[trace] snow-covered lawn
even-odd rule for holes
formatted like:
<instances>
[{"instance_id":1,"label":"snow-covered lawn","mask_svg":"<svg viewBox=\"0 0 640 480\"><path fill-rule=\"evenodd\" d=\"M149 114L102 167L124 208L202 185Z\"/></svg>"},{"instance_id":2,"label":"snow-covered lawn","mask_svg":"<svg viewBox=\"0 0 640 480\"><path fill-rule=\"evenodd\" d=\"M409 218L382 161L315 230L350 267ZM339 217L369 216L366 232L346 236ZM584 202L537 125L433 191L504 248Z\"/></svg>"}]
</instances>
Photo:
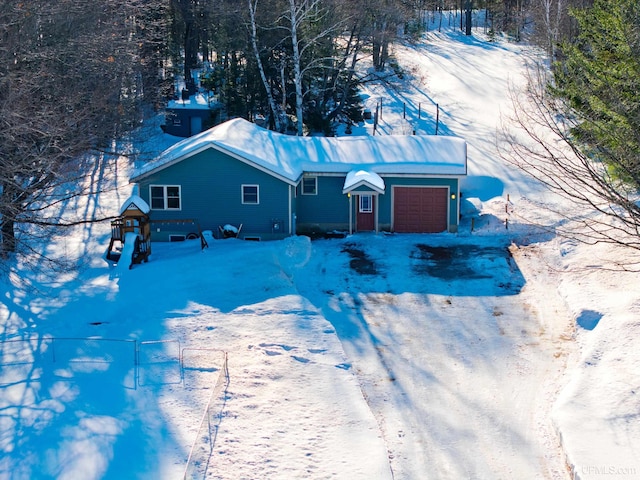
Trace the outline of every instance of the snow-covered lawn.
<instances>
[{"instance_id":1,"label":"snow-covered lawn","mask_svg":"<svg viewBox=\"0 0 640 480\"><path fill-rule=\"evenodd\" d=\"M125 270L110 267L100 258L107 246L108 224L81 231L76 238L53 239L50 248L82 259L78 273L40 278L19 269L0 285L0 479L183 478L191 445L197 443L188 478L234 479L497 479L640 478L640 421L640 357L635 340L640 329L640 287L636 274L607 269L623 254L605 245L590 247L544 233L525 219L553 222L536 204L553 200L539 186L501 161L495 147L496 130L511 107L506 91L508 84L523 85L525 60L536 52L506 43L470 38L454 32L428 34L423 44L396 48L395 56L409 74L409 82L367 91L370 104L384 96L381 133L398 133L408 125L419 133L434 133L435 109L426 114L426 105L440 105L439 133L461 136L469 142L469 176L463 189L464 213L458 234L420 235L355 235L342 239L310 241L306 236L275 242L214 241L202 252L197 241L154 245L150 262ZM118 196L100 198L99 205L115 212L132 191L125 182ZM223 364L221 351L228 354L228 382L217 395ZM402 120L403 102L413 113L420 102L422 119ZM211 416L202 417L211 399Z\"/></svg>"}]
</instances>

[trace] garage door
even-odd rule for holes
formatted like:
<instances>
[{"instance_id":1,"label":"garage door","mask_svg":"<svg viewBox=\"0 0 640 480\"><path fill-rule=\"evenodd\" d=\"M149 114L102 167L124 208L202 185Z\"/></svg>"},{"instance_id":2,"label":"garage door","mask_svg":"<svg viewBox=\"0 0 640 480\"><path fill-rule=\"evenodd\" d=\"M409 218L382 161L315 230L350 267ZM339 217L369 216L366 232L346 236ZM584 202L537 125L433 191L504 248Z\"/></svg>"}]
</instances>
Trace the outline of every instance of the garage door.
<instances>
[{"instance_id":1,"label":"garage door","mask_svg":"<svg viewBox=\"0 0 640 480\"><path fill-rule=\"evenodd\" d=\"M440 187L394 187L394 231L404 233L435 233L447 230L448 194L448 189Z\"/></svg>"}]
</instances>

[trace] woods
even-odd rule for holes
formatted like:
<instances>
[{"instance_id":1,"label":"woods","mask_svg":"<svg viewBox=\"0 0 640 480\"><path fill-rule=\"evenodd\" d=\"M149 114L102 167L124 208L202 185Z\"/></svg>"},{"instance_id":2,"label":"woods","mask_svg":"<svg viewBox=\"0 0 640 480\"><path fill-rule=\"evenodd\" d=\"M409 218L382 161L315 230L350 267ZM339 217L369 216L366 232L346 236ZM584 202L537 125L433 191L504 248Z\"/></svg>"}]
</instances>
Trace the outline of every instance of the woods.
<instances>
[{"instance_id":1,"label":"woods","mask_svg":"<svg viewBox=\"0 0 640 480\"><path fill-rule=\"evenodd\" d=\"M63 205L68 201L87 192L80 186L88 153L109 148L113 141L142 122L144 103L157 101L161 84L156 77L160 40L163 34L159 24L162 13L145 7L144 2L101 1L17 2L2 0L0 11L0 200L1 234L0 255L5 256L18 248L19 241L25 246L38 229L82 222L88 219L62 218L50 207ZM26 235L19 236L16 228L21 228Z\"/></svg>"},{"instance_id":2,"label":"woods","mask_svg":"<svg viewBox=\"0 0 640 480\"><path fill-rule=\"evenodd\" d=\"M556 210L565 221L556 228L558 234L590 243L605 242L640 250L640 207L638 203L638 188L640 184L640 92L638 81L640 73L640 8L634 0L595 0L593 7L571 10L578 26L578 35L571 41L566 41L558 46L558 58L549 73L542 67L531 77L526 97L519 97L514 91L513 100L517 117L515 121L528 135L530 143L519 142L506 131L501 143L506 159L542 182L552 191L568 200L570 207ZM551 139L545 132L553 132Z\"/></svg>"}]
</instances>

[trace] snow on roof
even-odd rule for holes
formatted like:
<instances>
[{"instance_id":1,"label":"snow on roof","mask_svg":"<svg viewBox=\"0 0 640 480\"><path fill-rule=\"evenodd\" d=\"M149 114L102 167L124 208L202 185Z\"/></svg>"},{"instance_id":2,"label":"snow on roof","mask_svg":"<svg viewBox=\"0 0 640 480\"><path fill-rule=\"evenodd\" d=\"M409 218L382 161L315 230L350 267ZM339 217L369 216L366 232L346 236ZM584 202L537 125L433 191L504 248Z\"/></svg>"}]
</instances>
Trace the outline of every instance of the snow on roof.
<instances>
[{"instance_id":1,"label":"snow on roof","mask_svg":"<svg viewBox=\"0 0 640 480\"><path fill-rule=\"evenodd\" d=\"M303 137L286 135L267 130L243 119L235 118L177 143L161 154L158 158L135 171L132 180L137 181L155 171L169 166L209 148L217 149L264 170L291 183L296 183L303 172L324 173L345 173L364 166L368 171L383 174L466 175L467 165L467 149L465 140L456 137L424 135L349 136L341 137Z\"/></svg>"},{"instance_id":2,"label":"snow on roof","mask_svg":"<svg viewBox=\"0 0 640 480\"><path fill-rule=\"evenodd\" d=\"M172 100L168 102L167 107L169 109L210 109L212 105L213 101L213 97L207 94L198 93L190 96L189 99L185 100L180 99L176 100Z\"/></svg>"},{"instance_id":3,"label":"snow on roof","mask_svg":"<svg viewBox=\"0 0 640 480\"><path fill-rule=\"evenodd\" d=\"M120 210L119 215L122 216L126 210L133 206L142 212L142 213L147 214L150 212L150 208L147 202L137 195L132 195L123 203Z\"/></svg>"},{"instance_id":4,"label":"snow on roof","mask_svg":"<svg viewBox=\"0 0 640 480\"><path fill-rule=\"evenodd\" d=\"M347 193L361 186L366 185L379 192L380 193L384 193L385 189L385 182L377 173L364 170L352 170L347 174L343 188L343 193Z\"/></svg>"}]
</instances>

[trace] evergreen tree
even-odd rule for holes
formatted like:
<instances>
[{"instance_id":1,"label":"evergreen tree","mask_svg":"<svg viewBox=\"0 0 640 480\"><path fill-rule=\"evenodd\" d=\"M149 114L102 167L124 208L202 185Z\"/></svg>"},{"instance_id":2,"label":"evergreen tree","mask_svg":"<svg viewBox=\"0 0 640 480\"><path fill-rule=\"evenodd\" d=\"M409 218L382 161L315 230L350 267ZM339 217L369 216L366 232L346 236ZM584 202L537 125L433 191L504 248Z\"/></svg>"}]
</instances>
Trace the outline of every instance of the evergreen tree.
<instances>
[{"instance_id":1,"label":"evergreen tree","mask_svg":"<svg viewBox=\"0 0 640 480\"><path fill-rule=\"evenodd\" d=\"M640 175L640 6L636 0L595 0L592 7L571 11L580 29L573 42L563 44L551 78L547 77L548 70L542 66L530 78L527 97L513 91L515 123L528 135L527 141L521 141L508 130L504 129L504 141L500 142L503 158L545 184L549 190L567 199L555 212L563 220L554 225L554 233L579 241L590 243L607 242L640 251L640 205L639 199ZM637 270L637 265L620 266Z\"/></svg>"},{"instance_id":2,"label":"evergreen tree","mask_svg":"<svg viewBox=\"0 0 640 480\"><path fill-rule=\"evenodd\" d=\"M577 116L577 125L571 130L575 140L589 156L606 164L613 175L640 187L640 3L636 0L596 0L592 8L572 10L579 26L579 34L575 42L562 46L563 59L556 64L554 69L555 81L552 93L566 100Z\"/></svg>"}]
</instances>

